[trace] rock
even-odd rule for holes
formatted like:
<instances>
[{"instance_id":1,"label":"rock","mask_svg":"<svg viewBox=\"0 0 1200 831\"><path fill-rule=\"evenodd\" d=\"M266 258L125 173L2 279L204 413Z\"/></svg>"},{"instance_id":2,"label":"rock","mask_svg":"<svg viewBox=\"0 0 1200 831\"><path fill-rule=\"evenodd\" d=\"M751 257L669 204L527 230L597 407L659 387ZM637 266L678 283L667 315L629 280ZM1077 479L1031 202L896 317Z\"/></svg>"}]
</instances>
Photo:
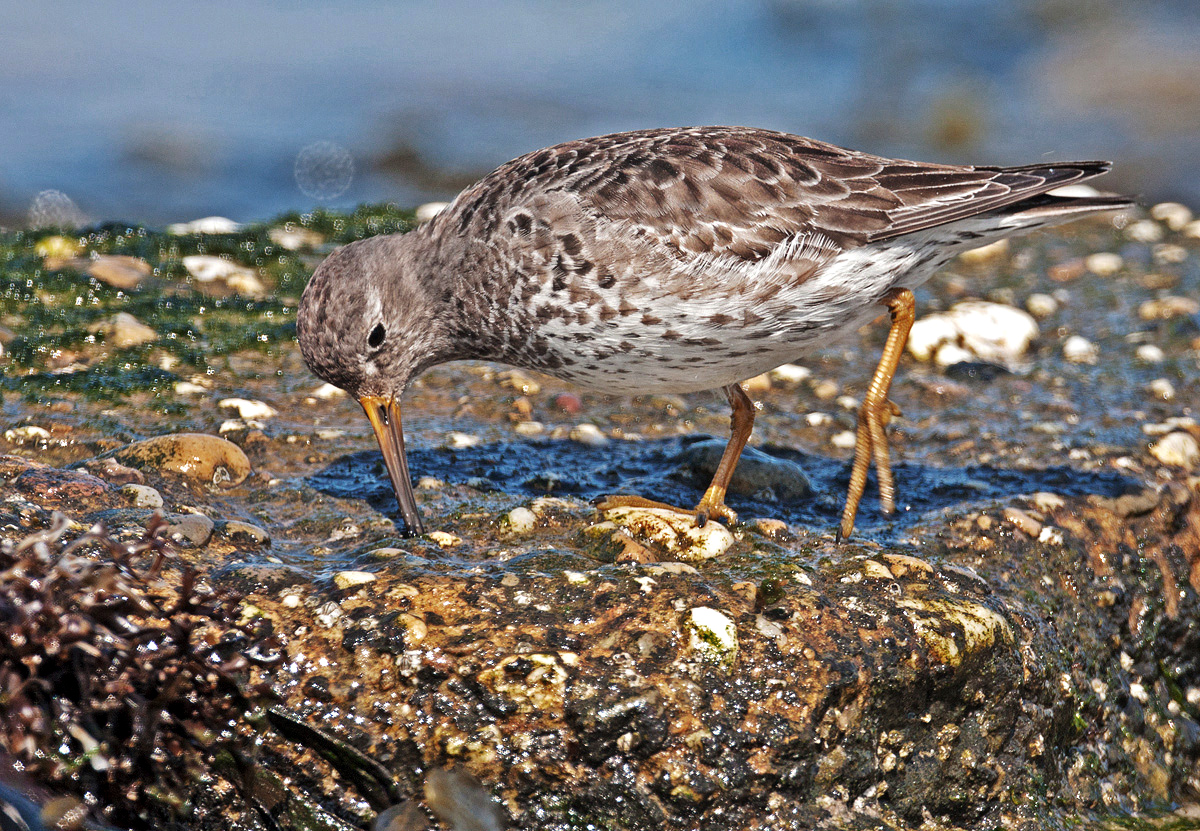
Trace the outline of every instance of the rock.
<instances>
[{"instance_id":1,"label":"rock","mask_svg":"<svg viewBox=\"0 0 1200 831\"><path fill-rule=\"evenodd\" d=\"M280 563L235 563L214 570L211 575L214 582L243 594L254 592L274 593L292 586L309 583L312 579L306 572L296 567Z\"/></svg>"},{"instance_id":2,"label":"rock","mask_svg":"<svg viewBox=\"0 0 1200 831\"><path fill-rule=\"evenodd\" d=\"M139 346L157 340L159 336L155 330L139 321L132 315L126 312L119 312L112 317L89 326L88 330L102 335L107 345L120 349Z\"/></svg>"},{"instance_id":3,"label":"rock","mask_svg":"<svg viewBox=\"0 0 1200 831\"><path fill-rule=\"evenodd\" d=\"M1161 463L1166 465L1182 467L1190 470L1200 466L1200 442L1188 432L1177 431L1168 434L1149 448L1151 455Z\"/></svg>"},{"instance_id":4,"label":"rock","mask_svg":"<svg viewBox=\"0 0 1200 831\"><path fill-rule=\"evenodd\" d=\"M1162 227L1152 220L1144 219L1129 223L1124 230L1126 237L1136 242L1151 243L1160 241L1164 234Z\"/></svg>"},{"instance_id":5,"label":"rock","mask_svg":"<svg viewBox=\"0 0 1200 831\"><path fill-rule=\"evenodd\" d=\"M47 258L47 267L55 270L66 267L75 269L101 282L122 290L131 290L137 287L153 270L149 263L138 257L123 255L98 255L91 257L77 257L63 260Z\"/></svg>"},{"instance_id":6,"label":"rock","mask_svg":"<svg viewBox=\"0 0 1200 831\"><path fill-rule=\"evenodd\" d=\"M807 367L791 363L781 365L770 371L770 375L772 379L786 384L798 384L809 379L812 375L812 371Z\"/></svg>"},{"instance_id":7,"label":"rock","mask_svg":"<svg viewBox=\"0 0 1200 831\"><path fill-rule=\"evenodd\" d=\"M169 515L167 533L175 541L186 547L199 547L207 544L213 535L215 528L215 524L213 520L202 514Z\"/></svg>"},{"instance_id":8,"label":"rock","mask_svg":"<svg viewBox=\"0 0 1200 831\"><path fill-rule=\"evenodd\" d=\"M1099 347L1095 344L1080 335L1072 335L1063 344L1062 350L1065 360L1074 363L1093 364L1097 363L1099 356Z\"/></svg>"},{"instance_id":9,"label":"rock","mask_svg":"<svg viewBox=\"0 0 1200 831\"><path fill-rule=\"evenodd\" d=\"M627 531L635 541L651 545L665 552L674 559L690 562L699 561L719 556L731 546L734 540L732 533L723 525L711 519L701 528L696 527L695 517L690 514L667 509L634 507L618 507L604 510L603 515Z\"/></svg>"},{"instance_id":10,"label":"rock","mask_svg":"<svg viewBox=\"0 0 1200 831\"><path fill-rule=\"evenodd\" d=\"M537 517L531 509L523 506L519 506L509 511L505 518L509 528L514 533L527 533L535 528L537 524Z\"/></svg>"},{"instance_id":11,"label":"rock","mask_svg":"<svg viewBox=\"0 0 1200 831\"><path fill-rule=\"evenodd\" d=\"M1165 359L1165 354L1161 348L1152 344L1143 344L1137 348L1135 355L1138 360L1144 363L1151 364L1155 364L1162 363Z\"/></svg>"},{"instance_id":12,"label":"rock","mask_svg":"<svg viewBox=\"0 0 1200 831\"><path fill-rule=\"evenodd\" d=\"M282 227L271 228L268 232L268 238L273 242L286 250L293 251L309 248L316 248L324 242L324 237L316 231L289 223Z\"/></svg>"},{"instance_id":13,"label":"rock","mask_svg":"<svg viewBox=\"0 0 1200 831\"><path fill-rule=\"evenodd\" d=\"M857 441L857 433L853 430L842 430L830 437L830 443L836 448L844 450L855 448Z\"/></svg>"},{"instance_id":14,"label":"rock","mask_svg":"<svg viewBox=\"0 0 1200 831\"><path fill-rule=\"evenodd\" d=\"M129 483L120 487L120 491L129 501L133 507L153 509L162 508L164 504L163 497L157 489L143 484Z\"/></svg>"},{"instance_id":15,"label":"rock","mask_svg":"<svg viewBox=\"0 0 1200 831\"><path fill-rule=\"evenodd\" d=\"M89 473L80 470L60 469L34 462L11 481L17 491L42 506L74 512L119 506L122 501L109 483Z\"/></svg>"},{"instance_id":16,"label":"rock","mask_svg":"<svg viewBox=\"0 0 1200 831\"><path fill-rule=\"evenodd\" d=\"M271 418L278 414L276 409L262 401L239 398L229 398L221 400L217 405L222 408L236 408L240 418L247 420L254 419Z\"/></svg>"},{"instance_id":17,"label":"rock","mask_svg":"<svg viewBox=\"0 0 1200 831\"><path fill-rule=\"evenodd\" d=\"M570 415L575 415L582 411L583 405L581 398L577 395L573 393L561 393L555 396L555 406L560 410Z\"/></svg>"},{"instance_id":18,"label":"rock","mask_svg":"<svg viewBox=\"0 0 1200 831\"><path fill-rule=\"evenodd\" d=\"M250 462L241 448L229 441L208 434L180 433L155 437L132 444L111 453L121 463L143 470L148 468L160 472L176 473L197 481L231 488L243 482L251 471Z\"/></svg>"},{"instance_id":19,"label":"rock","mask_svg":"<svg viewBox=\"0 0 1200 831\"><path fill-rule=\"evenodd\" d=\"M1038 334L1037 321L1028 313L1012 306L982 301L967 301L956 305L946 312L929 315L915 322L908 338L908 351L920 360L935 359L939 365L945 366L959 361L963 356L962 351L950 350L943 352L944 347L953 346L968 353L976 360L1011 366L1022 357Z\"/></svg>"},{"instance_id":20,"label":"rock","mask_svg":"<svg viewBox=\"0 0 1200 831\"><path fill-rule=\"evenodd\" d=\"M959 259L965 263L981 263L1005 256L1009 253L1011 245L1008 239L1001 239L992 243L968 250L959 255Z\"/></svg>"},{"instance_id":21,"label":"rock","mask_svg":"<svg viewBox=\"0 0 1200 831\"><path fill-rule=\"evenodd\" d=\"M427 536L440 547L444 549L456 546L462 543L462 538L448 532L442 531L432 531Z\"/></svg>"},{"instance_id":22,"label":"rock","mask_svg":"<svg viewBox=\"0 0 1200 831\"><path fill-rule=\"evenodd\" d=\"M1160 320L1168 320L1180 316L1200 314L1200 301L1190 297L1168 295L1161 298L1144 302L1139 306L1138 313L1140 318L1145 321Z\"/></svg>"},{"instance_id":23,"label":"rock","mask_svg":"<svg viewBox=\"0 0 1200 831\"><path fill-rule=\"evenodd\" d=\"M204 234L229 234L236 233L242 229L242 225L228 218L219 216L210 216L182 223L175 223L167 226L168 233L175 235Z\"/></svg>"},{"instance_id":24,"label":"rock","mask_svg":"<svg viewBox=\"0 0 1200 831\"><path fill-rule=\"evenodd\" d=\"M746 495L767 501L795 502L809 497L812 492L810 481L802 468L793 461L774 457L756 448L748 447L743 450L729 485L729 493ZM719 440L709 440L690 445L683 453L683 464L696 479L707 484L715 472L725 447L726 442Z\"/></svg>"},{"instance_id":25,"label":"rock","mask_svg":"<svg viewBox=\"0 0 1200 831\"><path fill-rule=\"evenodd\" d=\"M269 531L257 525L239 520L229 520L218 523L218 532L224 537L232 541L253 546L268 546L271 541Z\"/></svg>"},{"instance_id":26,"label":"rock","mask_svg":"<svg viewBox=\"0 0 1200 831\"><path fill-rule=\"evenodd\" d=\"M138 484L144 484L144 476L140 471L120 464L113 458L87 460L83 466L87 471L115 485Z\"/></svg>"},{"instance_id":27,"label":"rock","mask_svg":"<svg viewBox=\"0 0 1200 831\"><path fill-rule=\"evenodd\" d=\"M21 426L7 429L4 434L4 437L7 442L17 444L23 444L27 442L38 442L48 440L51 436L50 431L38 425L23 425Z\"/></svg>"},{"instance_id":28,"label":"rock","mask_svg":"<svg viewBox=\"0 0 1200 831\"><path fill-rule=\"evenodd\" d=\"M311 396L320 400L330 400L344 397L348 394L340 388L328 383L324 383L311 393Z\"/></svg>"},{"instance_id":29,"label":"rock","mask_svg":"<svg viewBox=\"0 0 1200 831\"><path fill-rule=\"evenodd\" d=\"M1115 275L1124 266L1124 260L1120 255L1112 252L1097 252L1086 257L1084 261L1087 269L1098 276L1107 277Z\"/></svg>"},{"instance_id":30,"label":"rock","mask_svg":"<svg viewBox=\"0 0 1200 831\"><path fill-rule=\"evenodd\" d=\"M1166 401L1174 400L1177 393L1173 384L1168 378L1158 378L1151 381L1147 387L1154 397Z\"/></svg>"},{"instance_id":31,"label":"rock","mask_svg":"<svg viewBox=\"0 0 1200 831\"><path fill-rule=\"evenodd\" d=\"M217 284L225 286L229 292L250 297L260 297L266 294L265 286L252 269L221 257L206 255L191 255L183 258L182 263L190 275L200 284L211 286Z\"/></svg>"},{"instance_id":32,"label":"rock","mask_svg":"<svg viewBox=\"0 0 1200 831\"><path fill-rule=\"evenodd\" d=\"M1059 309L1059 303L1053 296L1042 293L1036 293L1029 296L1026 301L1026 309L1036 318L1042 319L1050 316L1056 313Z\"/></svg>"},{"instance_id":33,"label":"rock","mask_svg":"<svg viewBox=\"0 0 1200 831\"><path fill-rule=\"evenodd\" d=\"M370 572L347 570L335 574L333 578L334 584L340 589L347 589L376 581L377 578L375 574Z\"/></svg>"},{"instance_id":34,"label":"rock","mask_svg":"<svg viewBox=\"0 0 1200 831\"><path fill-rule=\"evenodd\" d=\"M736 660L738 649L738 638L736 624L728 615L711 607L699 606L691 609L685 614L681 627L687 636L689 649L704 660L719 664L728 669L732 667Z\"/></svg>"},{"instance_id":35,"label":"rock","mask_svg":"<svg viewBox=\"0 0 1200 831\"><path fill-rule=\"evenodd\" d=\"M589 423L581 423L571 429L569 435L570 440L587 446L596 447L601 447L606 445L612 440L602 432L596 425Z\"/></svg>"},{"instance_id":36,"label":"rock","mask_svg":"<svg viewBox=\"0 0 1200 831\"><path fill-rule=\"evenodd\" d=\"M1192 221L1193 217L1192 211L1185 205L1175 202L1165 202L1154 205L1150 210L1151 217L1167 225L1171 231L1180 231Z\"/></svg>"}]
</instances>

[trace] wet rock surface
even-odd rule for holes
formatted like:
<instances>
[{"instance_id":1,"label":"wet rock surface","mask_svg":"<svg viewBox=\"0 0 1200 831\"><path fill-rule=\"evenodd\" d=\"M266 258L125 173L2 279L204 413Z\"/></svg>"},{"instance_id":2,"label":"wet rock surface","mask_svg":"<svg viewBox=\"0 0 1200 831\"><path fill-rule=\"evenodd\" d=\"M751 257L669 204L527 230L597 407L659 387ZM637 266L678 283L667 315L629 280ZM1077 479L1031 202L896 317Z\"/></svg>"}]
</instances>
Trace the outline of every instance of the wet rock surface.
<instances>
[{"instance_id":1,"label":"wet rock surface","mask_svg":"<svg viewBox=\"0 0 1200 831\"><path fill-rule=\"evenodd\" d=\"M1135 815L1186 818L1200 800L1200 501L1194 417L1200 405L1200 322L1184 299L1200 294L1200 241L1147 214L1122 227L1087 222L958 262L917 295L924 313L974 298L1037 309L1039 340L1005 372L961 372L904 359L891 396L905 413L891 424L900 511L881 516L871 479L854 539L833 542L851 454L843 447L887 328L872 327L784 372L755 380L757 451L728 497L741 518L719 555L683 562L667 548L597 514L592 499L627 492L690 508L698 501L729 421L720 393L619 399L497 366L457 364L427 372L404 401L412 471L430 535L407 539L369 427L354 401L327 393L303 366L291 337L295 304L308 273L333 243L407 226L410 215L367 208L353 215L292 217L273 226L168 235L124 226L0 237L0 324L14 335L4 347L0 536L10 548L64 520L64 540L102 523L114 542L131 545L154 526L178 562L243 598L238 615L275 636L286 660L253 671L287 713L244 732L258 743L256 791L221 768L179 789L178 827L268 828L259 807L283 828L369 827L382 811L384 827L450 827L496 808L518 829L1098 827ZM65 261L130 256L150 264L134 291L124 292ZM89 328L122 312L156 329L157 339L124 346L103 342ZM203 254L236 265L205 281L182 262ZM1093 363L1063 356L1072 336L1095 347ZM54 779L54 792L91 787L94 777ZM77 736L55 745L86 753Z\"/></svg>"}]
</instances>

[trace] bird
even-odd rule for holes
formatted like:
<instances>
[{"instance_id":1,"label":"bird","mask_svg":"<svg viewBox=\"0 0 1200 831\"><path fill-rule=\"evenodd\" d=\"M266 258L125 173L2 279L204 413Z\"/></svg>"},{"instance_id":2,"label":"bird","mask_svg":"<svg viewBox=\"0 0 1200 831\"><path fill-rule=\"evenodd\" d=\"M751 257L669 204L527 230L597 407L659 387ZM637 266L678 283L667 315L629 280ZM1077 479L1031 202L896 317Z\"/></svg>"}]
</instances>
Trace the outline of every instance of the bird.
<instances>
[{"instance_id":1,"label":"bird","mask_svg":"<svg viewBox=\"0 0 1200 831\"><path fill-rule=\"evenodd\" d=\"M887 312L892 320L881 358L859 409L854 457L837 539L850 537L873 461L884 514L894 511L896 494L885 427L898 410L887 396L916 311L913 291L959 253L1008 236L1132 204L1122 195L1057 191L1109 171L1106 161L1036 163L1010 167L926 163L886 158L791 134L751 127L708 126L647 129L574 140L521 155L462 191L440 214L409 231L361 239L334 250L314 271L297 308L296 335L304 361L316 375L357 398L373 428L409 535L424 533L406 461L400 400L411 381L432 366L462 358L501 362L611 394L684 393L721 388L731 405L731 435L711 483L694 509L677 508L635 495L615 495L599 501L600 509L634 506L664 508L694 515L699 526L712 519L737 522L724 497L735 467L752 431L755 410L740 383L824 346Z\"/></svg>"}]
</instances>

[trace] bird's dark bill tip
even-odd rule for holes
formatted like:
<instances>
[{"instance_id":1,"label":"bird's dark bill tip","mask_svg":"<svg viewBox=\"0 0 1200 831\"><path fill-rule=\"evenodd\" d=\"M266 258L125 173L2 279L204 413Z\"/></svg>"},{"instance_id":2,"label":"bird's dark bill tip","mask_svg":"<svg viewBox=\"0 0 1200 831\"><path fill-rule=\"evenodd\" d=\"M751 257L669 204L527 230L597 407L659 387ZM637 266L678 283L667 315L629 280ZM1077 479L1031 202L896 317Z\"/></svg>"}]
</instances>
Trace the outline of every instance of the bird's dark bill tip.
<instances>
[{"instance_id":1,"label":"bird's dark bill tip","mask_svg":"<svg viewBox=\"0 0 1200 831\"><path fill-rule=\"evenodd\" d=\"M407 465L402 427L400 404L395 397L371 396L361 396L359 401L369 420L378 443L406 526L404 536L413 536L425 533L413 490Z\"/></svg>"}]
</instances>

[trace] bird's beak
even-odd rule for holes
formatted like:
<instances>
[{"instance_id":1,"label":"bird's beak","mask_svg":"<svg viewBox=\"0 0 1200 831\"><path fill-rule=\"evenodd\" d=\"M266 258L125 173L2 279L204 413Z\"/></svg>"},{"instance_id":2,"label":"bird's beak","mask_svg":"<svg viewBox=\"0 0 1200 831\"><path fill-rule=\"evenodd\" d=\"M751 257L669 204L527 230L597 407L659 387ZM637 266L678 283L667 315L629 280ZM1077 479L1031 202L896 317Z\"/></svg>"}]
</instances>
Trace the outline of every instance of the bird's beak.
<instances>
[{"instance_id":1,"label":"bird's beak","mask_svg":"<svg viewBox=\"0 0 1200 831\"><path fill-rule=\"evenodd\" d=\"M406 459L399 401L394 397L388 398L378 396L362 396L359 400L370 422L379 445L409 534L422 534L424 530L411 484Z\"/></svg>"}]
</instances>

